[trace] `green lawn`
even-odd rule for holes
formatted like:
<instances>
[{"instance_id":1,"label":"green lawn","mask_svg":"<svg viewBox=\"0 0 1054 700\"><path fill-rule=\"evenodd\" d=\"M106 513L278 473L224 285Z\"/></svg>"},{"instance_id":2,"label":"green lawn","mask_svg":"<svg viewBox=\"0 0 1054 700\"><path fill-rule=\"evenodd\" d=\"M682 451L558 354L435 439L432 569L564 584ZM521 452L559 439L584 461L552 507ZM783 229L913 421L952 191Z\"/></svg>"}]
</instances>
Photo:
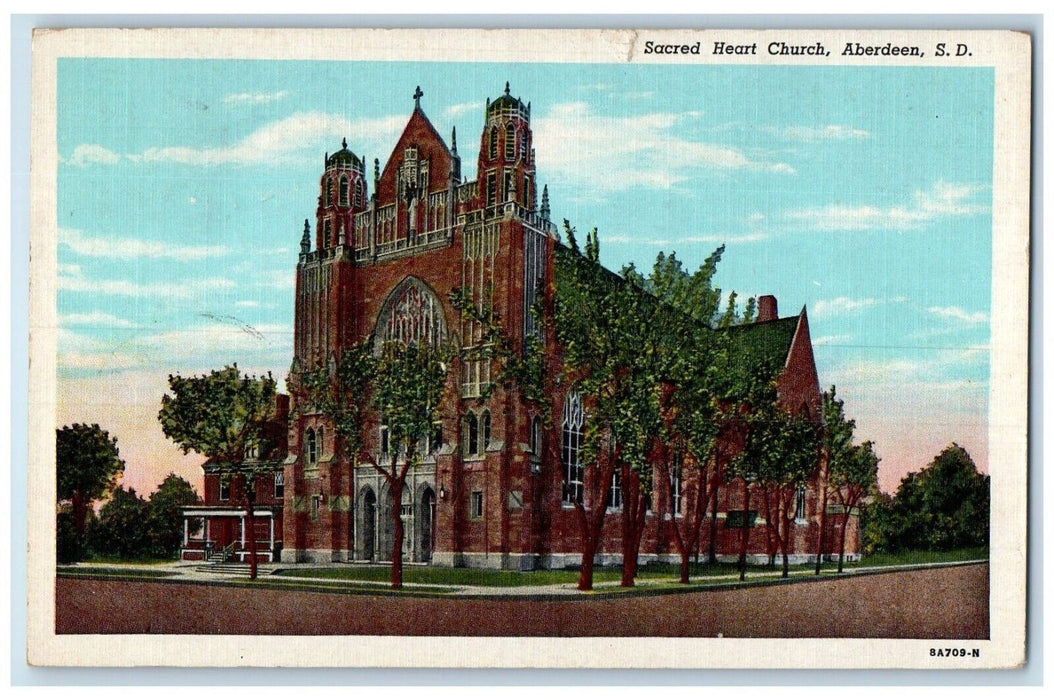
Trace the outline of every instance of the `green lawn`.
<instances>
[{"instance_id":1,"label":"green lawn","mask_svg":"<svg viewBox=\"0 0 1054 700\"><path fill-rule=\"evenodd\" d=\"M405 566L404 571L404 582L409 584L510 587L577 583L579 572L573 569L531 571L527 572L429 566ZM351 565L336 567L299 567L280 570L274 575L295 578L329 579L337 581L386 582L390 580L390 567L384 565L376 566ZM987 548L974 548L944 552L908 552L895 555L878 555L866 558L863 562L846 563L845 568L961 561L987 558ZM679 577L680 569L678 564L649 564L638 568L637 580L675 579ZM739 572L735 563L711 565L690 565L690 574L692 578L730 576ZM599 584L620 581L621 568L598 568L594 572L594 583ZM747 569L748 581L752 576L777 574L782 568L778 557L776 567L750 565ZM809 571L814 568L812 564L791 566L791 570L797 572ZM836 562L824 562L823 571L830 573L836 569Z\"/></svg>"},{"instance_id":2,"label":"green lawn","mask_svg":"<svg viewBox=\"0 0 1054 700\"><path fill-rule=\"evenodd\" d=\"M861 567L939 563L988 559L989 553L987 546L952 550L944 552L920 551L912 551L893 554L877 554L866 557L860 562L846 563L845 567ZM837 566L836 562L824 563L824 569Z\"/></svg>"},{"instance_id":3,"label":"green lawn","mask_svg":"<svg viewBox=\"0 0 1054 700\"><path fill-rule=\"evenodd\" d=\"M66 574L93 576L113 576L122 577L126 576L151 578L173 576L172 572L168 571L151 569L141 566L103 567L82 564L78 566L58 566L58 572Z\"/></svg>"},{"instance_id":4,"label":"green lawn","mask_svg":"<svg viewBox=\"0 0 1054 700\"><path fill-rule=\"evenodd\" d=\"M510 587L577 583L579 573L576 569L542 570L526 572L429 566L425 567L404 567L404 582L419 584ZM276 576L329 579L347 581L373 581L384 582L390 580L390 568L386 566L301 567L277 571ZM638 579L674 578L679 576L679 565L651 564L638 568ZM735 564L717 564L712 567L702 564L691 566L690 572L692 576L716 576L735 574L737 570ZM621 577L621 568L599 568L594 569L594 583L617 582ZM766 567L750 566L747 573L772 572Z\"/></svg>"},{"instance_id":5,"label":"green lawn","mask_svg":"<svg viewBox=\"0 0 1054 700\"><path fill-rule=\"evenodd\" d=\"M178 559L174 557L166 558L122 558L116 555L107 555L93 554L82 560L81 564L118 564L134 566L161 564L175 563Z\"/></svg>"}]
</instances>

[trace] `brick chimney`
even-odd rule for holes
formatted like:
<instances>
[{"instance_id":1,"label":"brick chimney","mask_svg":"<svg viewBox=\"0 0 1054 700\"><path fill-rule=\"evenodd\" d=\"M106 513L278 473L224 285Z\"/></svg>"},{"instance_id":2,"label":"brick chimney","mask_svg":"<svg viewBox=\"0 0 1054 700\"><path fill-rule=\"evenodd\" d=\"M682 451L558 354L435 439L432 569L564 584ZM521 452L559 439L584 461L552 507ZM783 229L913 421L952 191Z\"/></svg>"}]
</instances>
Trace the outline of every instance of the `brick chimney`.
<instances>
[{"instance_id":1,"label":"brick chimney","mask_svg":"<svg viewBox=\"0 0 1054 700\"><path fill-rule=\"evenodd\" d=\"M757 322L764 322L778 319L778 306L776 297L772 295L763 295L758 300L758 305Z\"/></svg>"}]
</instances>

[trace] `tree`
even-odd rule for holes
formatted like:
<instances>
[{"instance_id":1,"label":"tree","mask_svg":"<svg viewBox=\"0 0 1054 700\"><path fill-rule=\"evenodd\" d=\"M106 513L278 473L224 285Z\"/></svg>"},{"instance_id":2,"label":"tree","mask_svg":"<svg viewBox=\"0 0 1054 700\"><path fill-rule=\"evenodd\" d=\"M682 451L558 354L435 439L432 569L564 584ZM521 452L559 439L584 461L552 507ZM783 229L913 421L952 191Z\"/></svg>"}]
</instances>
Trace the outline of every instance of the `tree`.
<instances>
[{"instance_id":1,"label":"tree","mask_svg":"<svg viewBox=\"0 0 1054 700\"><path fill-rule=\"evenodd\" d=\"M84 536L87 511L93 502L104 497L115 485L125 466L119 455L116 437L112 437L97 424L75 424L56 430L56 441L57 498L61 501L71 501L74 526L79 538Z\"/></svg>"},{"instance_id":2,"label":"tree","mask_svg":"<svg viewBox=\"0 0 1054 700\"><path fill-rule=\"evenodd\" d=\"M843 571L844 556L846 537L852 512L859 507L861 500L868 494L874 491L877 484L877 469L879 461L873 450L873 442L867 441L859 445L851 446L844 458L831 461L829 471L829 481L832 493L843 513L843 519L839 542L838 573Z\"/></svg>"},{"instance_id":3,"label":"tree","mask_svg":"<svg viewBox=\"0 0 1054 700\"><path fill-rule=\"evenodd\" d=\"M384 479L392 495L393 539L391 584L394 589L401 589L403 581L402 552L404 529L400 507L408 473L419 464L422 458L419 445L434 433L447 376L447 364L444 352L425 343L408 345L397 341L384 343L378 357L365 342L346 349L335 365L321 367L303 373L299 380L307 402L332 422L342 452L348 460L370 464ZM369 409L384 416L389 438L390 450L379 459L365 449L363 431ZM382 463L383 457L388 457L388 464Z\"/></svg>"},{"instance_id":4,"label":"tree","mask_svg":"<svg viewBox=\"0 0 1054 700\"><path fill-rule=\"evenodd\" d=\"M817 547L817 556L814 572L817 576L821 572L822 559L828 547L827 539L827 523L826 519L831 485L831 465L835 464L835 471L846 471L844 466L852 459L853 435L855 428L855 421L845 417L843 401L836 396L836 386L831 386L830 390L823 393L821 398L822 426L822 435L820 465L818 482L820 501L819 527Z\"/></svg>"},{"instance_id":5,"label":"tree","mask_svg":"<svg viewBox=\"0 0 1054 700\"><path fill-rule=\"evenodd\" d=\"M582 543L582 562L579 583L580 590L591 590L595 558L616 473L622 493L623 585L632 585L636 564L636 551L652 487L648 452L653 438L661 423L658 404L657 377L645 358L651 359L655 349L650 340L642 338L646 302L640 289L629 280L636 274L628 267L620 278L599 264L599 246L595 228L587 236L584 252L579 248L574 229L565 221L565 231L570 249L558 249L554 322L556 337L563 350L563 377L582 396L586 415L583 445L579 453L584 473L584 498L569 496L576 511Z\"/></svg>"},{"instance_id":6,"label":"tree","mask_svg":"<svg viewBox=\"0 0 1054 700\"><path fill-rule=\"evenodd\" d=\"M158 417L165 435L178 444L185 454L193 451L204 456L219 471L221 480L240 482L249 532L255 533L254 505L256 498L256 481L262 470L270 471L274 468L247 461L245 457L251 445L259 446L259 454L265 454L267 450L261 443L266 437L264 429L275 413L275 383L270 374L260 377L241 374L236 364L198 376L185 377L169 375L170 394L164 394ZM250 544L250 578L256 578L257 570L256 546L254 538Z\"/></svg>"},{"instance_id":7,"label":"tree","mask_svg":"<svg viewBox=\"0 0 1054 700\"><path fill-rule=\"evenodd\" d=\"M965 449L954 443L944 449L921 472L912 472L905 476L892 499L880 498L868 506L865 527L869 547L878 551L896 552L906 550L948 550L962 547L987 546L989 537L990 477L978 472L975 464Z\"/></svg>"},{"instance_id":8,"label":"tree","mask_svg":"<svg viewBox=\"0 0 1054 700\"><path fill-rule=\"evenodd\" d=\"M820 436L816 425L807 417L792 413L774 404L759 407L748 418L749 432L741 457L753 464L756 482L760 488L765 509L766 529L773 554L777 549L782 555L782 575L785 579L789 574L789 545L795 519L796 499L799 489L804 488L817 466L820 447Z\"/></svg>"},{"instance_id":9,"label":"tree","mask_svg":"<svg viewBox=\"0 0 1054 700\"><path fill-rule=\"evenodd\" d=\"M183 529L182 511L185 506L200 504L200 498L190 483L172 472L163 481L149 498L145 518L145 525L152 552L157 557L172 557L177 554L182 541Z\"/></svg>"},{"instance_id":10,"label":"tree","mask_svg":"<svg viewBox=\"0 0 1054 700\"><path fill-rule=\"evenodd\" d=\"M147 511L147 503L130 488L118 487L100 511L98 520L92 528L90 535L93 550L99 553L118 557L122 559L136 559L148 555L150 543L144 523Z\"/></svg>"}]
</instances>

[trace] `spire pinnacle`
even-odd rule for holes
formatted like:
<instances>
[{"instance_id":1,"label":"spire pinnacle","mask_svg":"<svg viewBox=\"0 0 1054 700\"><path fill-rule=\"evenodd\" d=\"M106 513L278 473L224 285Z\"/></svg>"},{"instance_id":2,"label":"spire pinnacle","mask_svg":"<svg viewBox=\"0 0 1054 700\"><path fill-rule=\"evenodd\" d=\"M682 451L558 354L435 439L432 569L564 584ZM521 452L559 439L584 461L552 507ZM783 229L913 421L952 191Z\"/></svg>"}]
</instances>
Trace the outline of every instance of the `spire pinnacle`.
<instances>
[{"instance_id":1,"label":"spire pinnacle","mask_svg":"<svg viewBox=\"0 0 1054 700\"><path fill-rule=\"evenodd\" d=\"M455 125L452 129L452 153L457 156L456 126Z\"/></svg>"},{"instance_id":2,"label":"spire pinnacle","mask_svg":"<svg viewBox=\"0 0 1054 700\"><path fill-rule=\"evenodd\" d=\"M379 159L375 158L374 161L374 177L375 181L378 181L380 177L379 163Z\"/></svg>"},{"instance_id":3,"label":"spire pinnacle","mask_svg":"<svg viewBox=\"0 0 1054 700\"><path fill-rule=\"evenodd\" d=\"M543 219L548 220L550 215L550 206L547 183L543 188L542 198L540 210L540 214Z\"/></svg>"},{"instance_id":4,"label":"spire pinnacle","mask_svg":"<svg viewBox=\"0 0 1054 700\"><path fill-rule=\"evenodd\" d=\"M342 147L345 149L347 149L347 141L345 136L342 140Z\"/></svg>"},{"instance_id":5,"label":"spire pinnacle","mask_svg":"<svg viewBox=\"0 0 1054 700\"><path fill-rule=\"evenodd\" d=\"M303 235L301 239L301 254L305 255L310 252L310 225L308 219L304 219L304 228Z\"/></svg>"},{"instance_id":6,"label":"spire pinnacle","mask_svg":"<svg viewBox=\"0 0 1054 700\"><path fill-rule=\"evenodd\" d=\"M509 81L506 81L505 86L504 92L505 96L510 94L510 86Z\"/></svg>"}]
</instances>

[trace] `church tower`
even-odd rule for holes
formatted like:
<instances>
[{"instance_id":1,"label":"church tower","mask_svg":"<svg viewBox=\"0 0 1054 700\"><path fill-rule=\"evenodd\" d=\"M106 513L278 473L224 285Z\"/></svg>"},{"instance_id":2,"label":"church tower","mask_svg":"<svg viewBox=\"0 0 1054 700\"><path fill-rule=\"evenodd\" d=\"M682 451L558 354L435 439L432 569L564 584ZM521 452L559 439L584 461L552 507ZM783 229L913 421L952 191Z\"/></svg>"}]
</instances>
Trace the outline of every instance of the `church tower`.
<instances>
[{"instance_id":1,"label":"church tower","mask_svg":"<svg viewBox=\"0 0 1054 700\"><path fill-rule=\"evenodd\" d=\"M364 210L366 202L366 190L363 161L348 149L346 138L342 143L342 149L331 155L326 154L324 171L321 179L317 213L316 244L317 250L329 250L336 246L346 245L350 241L354 225L354 214Z\"/></svg>"},{"instance_id":2,"label":"church tower","mask_svg":"<svg viewBox=\"0 0 1054 700\"><path fill-rule=\"evenodd\" d=\"M534 211L536 206L535 175L535 161L530 124L530 104L524 104L520 99L511 97L509 83L506 81L504 94L492 102L488 99L485 112L486 119L481 138L478 166L478 177L484 205L488 207L505 202L514 202L528 211Z\"/></svg>"}]
</instances>

